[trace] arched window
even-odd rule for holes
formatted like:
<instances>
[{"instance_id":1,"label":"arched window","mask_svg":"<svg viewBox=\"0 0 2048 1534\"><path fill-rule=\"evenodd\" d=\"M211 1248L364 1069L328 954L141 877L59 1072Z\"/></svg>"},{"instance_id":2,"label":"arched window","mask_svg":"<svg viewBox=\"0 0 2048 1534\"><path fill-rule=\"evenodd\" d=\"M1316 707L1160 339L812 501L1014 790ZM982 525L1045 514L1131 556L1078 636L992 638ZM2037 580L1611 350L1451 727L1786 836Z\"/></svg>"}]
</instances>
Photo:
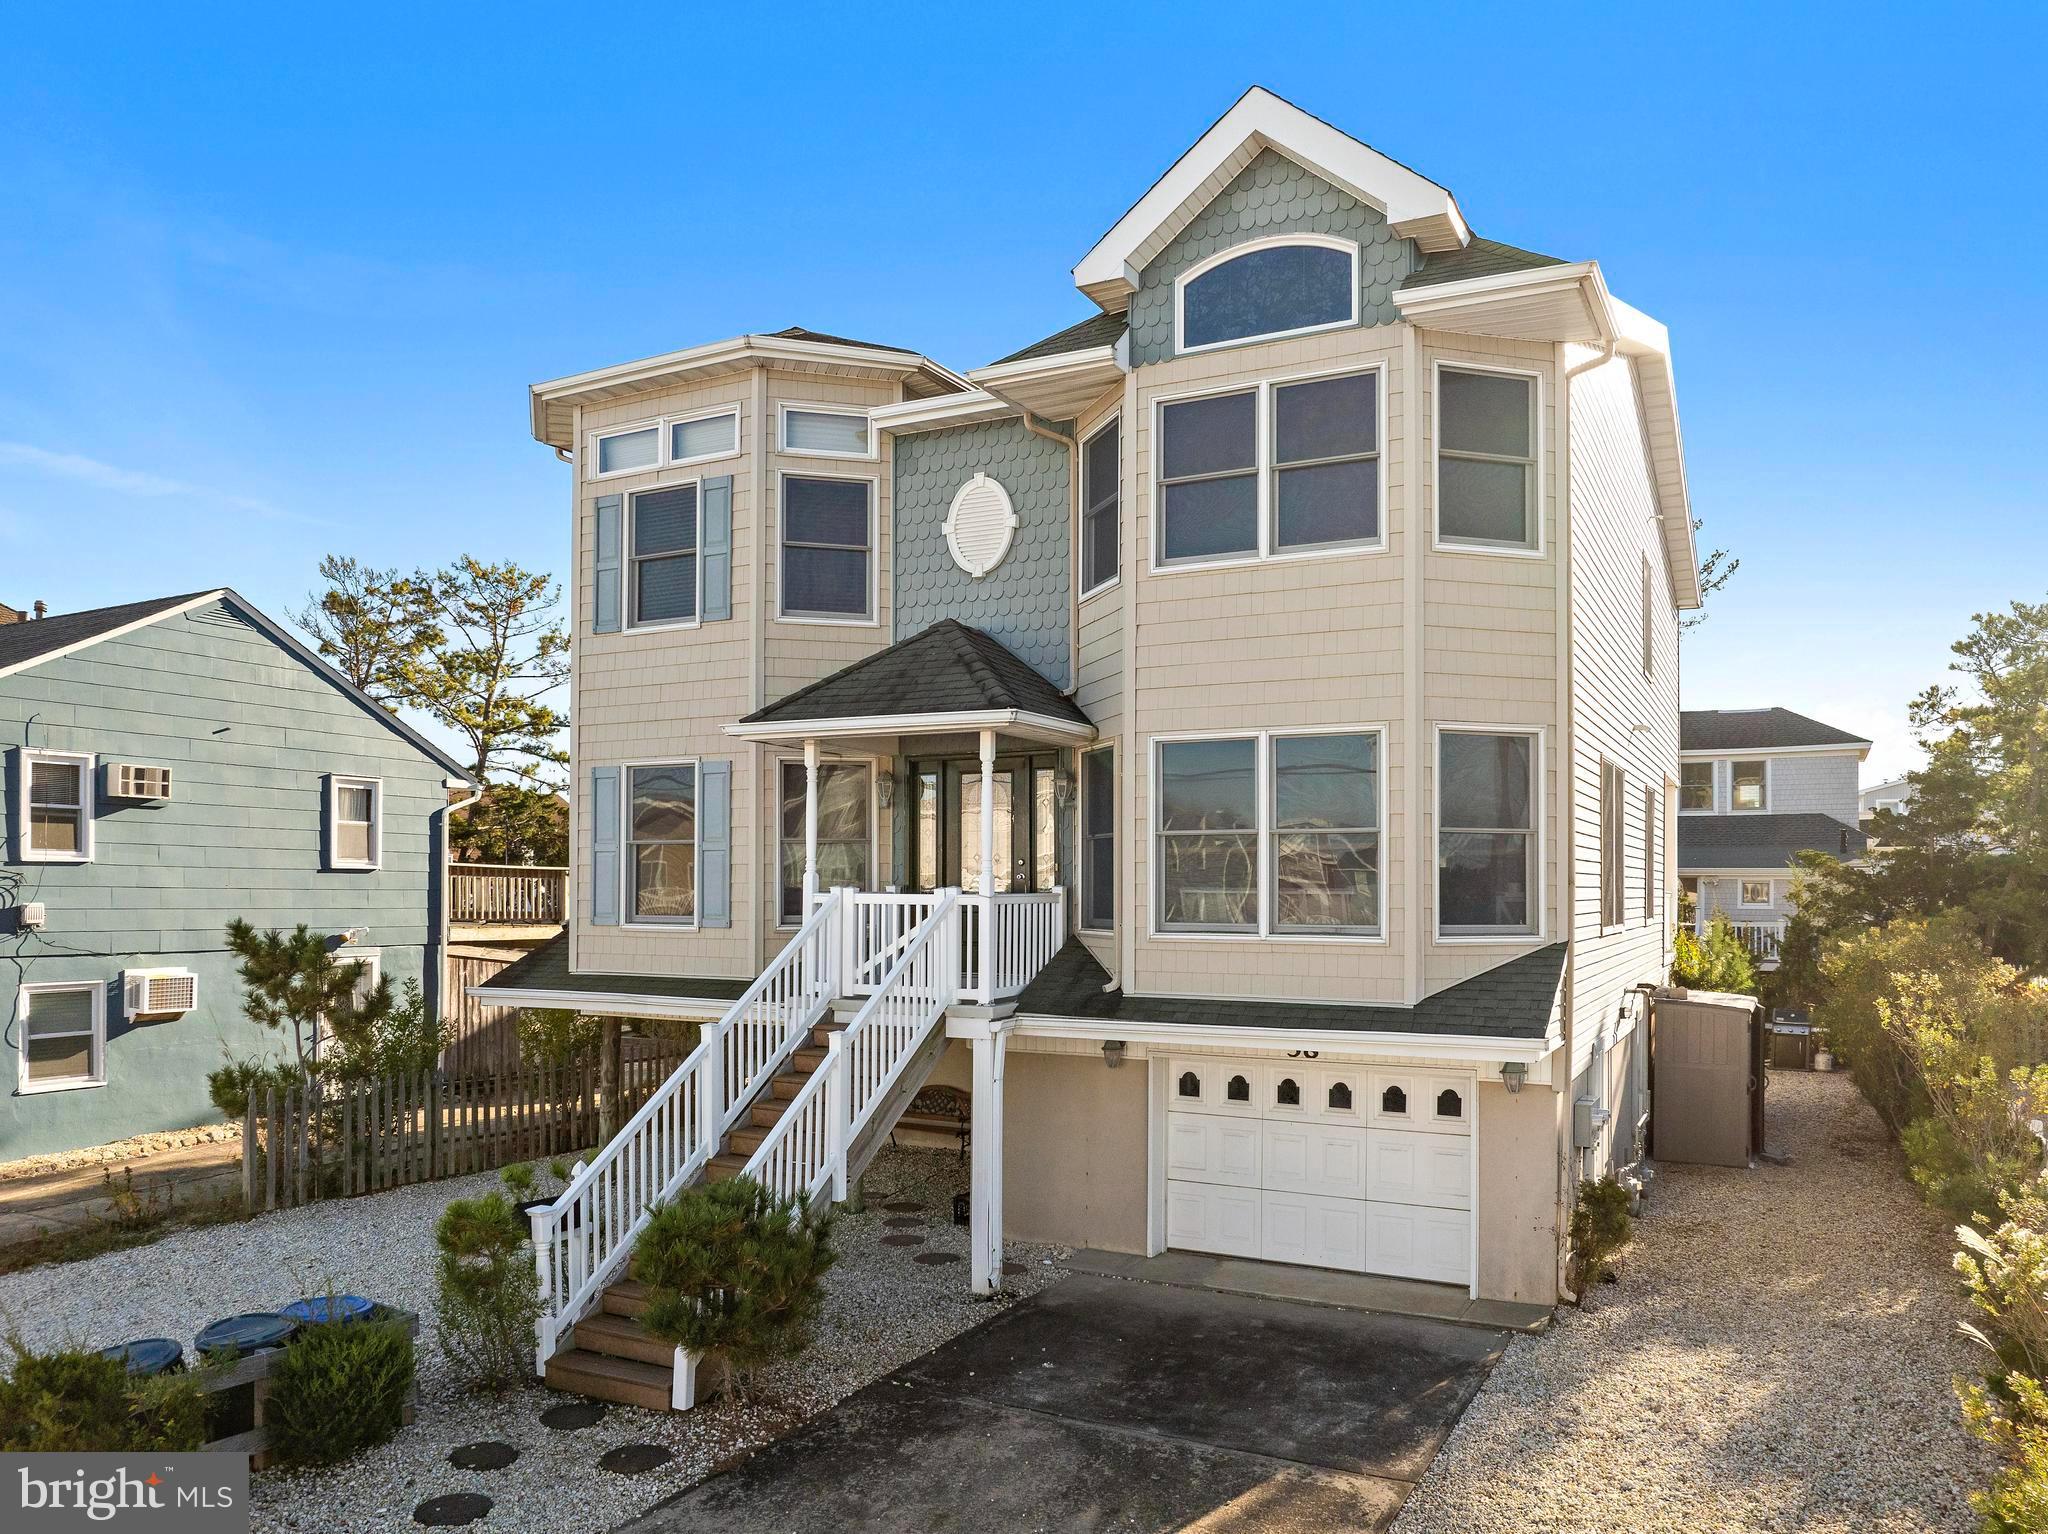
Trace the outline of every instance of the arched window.
<instances>
[{"instance_id":1,"label":"arched window","mask_svg":"<svg viewBox=\"0 0 2048 1534\"><path fill-rule=\"evenodd\" d=\"M1276 1102L1282 1106L1301 1106L1301 1094L1299 1084L1291 1078L1283 1078L1276 1089Z\"/></svg>"},{"instance_id":2,"label":"arched window","mask_svg":"<svg viewBox=\"0 0 2048 1534\"><path fill-rule=\"evenodd\" d=\"M1462 1116L1462 1097L1456 1090L1445 1088L1439 1095L1436 1101L1436 1115L1441 1118L1458 1118Z\"/></svg>"},{"instance_id":3,"label":"arched window","mask_svg":"<svg viewBox=\"0 0 2048 1534\"><path fill-rule=\"evenodd\" d=\"M1226 1096L1229 1101L1238 1102L1249 1102L1250 1090L1247 1078L1241 1075L1231 1077L1226 1087Z\"/></svg>"},{"instance_id":4,"label":"arched window","mask_svg":"<svg viewBox=\"0 0 2048 1534\"><path fill-rule=\"evenodd\" d=\"M1200 1082L1195 1072L1187 1071L1181 1074L1178 1083L1178 1095L1185 1098L1200 1098Z\"/></svg>"},{"instance_id":5,"label":"arched window","mask_svg":"<svg viewBox=\"0 0 2048 1534\"><path fill-rule=\"evenodd\" d=\"M1232 247L1188 269L1176 281L1177 351L1188 352L1265 337L1289 335L1357 323L1357 245L1347 240L1306 234L1276 237Z\"/></svg>"},{"instance_id":6,"label":"arched window","mask_svg":"<svg viewBox=\"0 0 2048 1534\"><path fill-rule=\"evenodd\" d=\"M1327 1096L1328 1107L1333 1110L1350 1111L1353 1105L1352 1091L1347 1084L1341 1081L1331 1084Z\"/></svg>"},{"instance_id":7,"label":"arched window","mask_svg":"<svg viewBox=\"0 0 2048 1534\"><path fill-rule=\"evenodd\" d=\"M1382 1095L1381 1110L1386 1115L1405 1116L1407 1112L1406 1092L1398 1085L1387 1086Z\"/></svg>"}]
</instances>

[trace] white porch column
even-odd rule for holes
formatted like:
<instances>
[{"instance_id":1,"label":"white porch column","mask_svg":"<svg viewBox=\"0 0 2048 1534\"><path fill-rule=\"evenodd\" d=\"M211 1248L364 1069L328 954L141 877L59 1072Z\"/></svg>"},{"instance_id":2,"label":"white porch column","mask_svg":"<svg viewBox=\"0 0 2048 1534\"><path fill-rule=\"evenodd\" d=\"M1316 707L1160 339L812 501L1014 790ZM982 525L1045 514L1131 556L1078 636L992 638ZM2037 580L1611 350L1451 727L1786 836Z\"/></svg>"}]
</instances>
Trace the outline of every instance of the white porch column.
<instances>
[{"instance_id":1,"label":"white porch column","mask_svg":"<svg viewBox=\"0 0 2048 1534\"><path fill-rule=\"evenodd\" d=\"M995 732L992 728L979 731L979 745L981 796L980 832L981 852L981 895L992 896L996 889L993 863L995 846L994 827L994 788ZM988 941L988 933L984 932L983 939L985 949Z\"/></svg>"},{"instance_id":2,"label":"white porch column","mask_svg":"<svg viewBox=\"0 0 2048 1534\"><path fill-rule=\"evenodd\" d=\"M819 746L815 738L804 740L804 757L806 780L805 821L805 857L803 881L803 908L798 921L809 919L818 894L817 856L818 814Z\"/></svg>"},{"instance_id":3,"label":"white porch column","mask_svg":"<svg viewBox=\"0 0 2048 1534\"><path fill-rule=\"evenodd\" d=\"M993 1294L1002 1287L1003 1096L1006 1031L999 1023L972 1038L973 1060L970 1211L971 1291L979 1295Z\"/></svg>"}]
</instances>

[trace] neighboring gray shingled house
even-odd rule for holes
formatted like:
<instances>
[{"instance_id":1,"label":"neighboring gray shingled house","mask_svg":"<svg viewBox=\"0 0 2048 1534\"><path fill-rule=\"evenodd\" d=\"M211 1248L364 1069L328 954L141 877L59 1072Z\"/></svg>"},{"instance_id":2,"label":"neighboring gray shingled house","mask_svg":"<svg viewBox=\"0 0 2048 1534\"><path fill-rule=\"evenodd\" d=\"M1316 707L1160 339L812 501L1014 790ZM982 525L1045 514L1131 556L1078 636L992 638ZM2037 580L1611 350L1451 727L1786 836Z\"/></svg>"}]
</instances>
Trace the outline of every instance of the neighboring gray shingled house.
<instances>
[{"instance_id":1,"label":"neighboring gray shingled house","mask_svg":"<svg viewBox=\"0 0 2048 1534\"><path fill-rule=\"evenodd\" d=\"M1872 744L1852 733L1780 707L1687 711L1681 716L1679 874L1700 930L1716 916L1727 916L1765 966L1774 965L1777 944L1793 908L1790 871L1796 853L1817 852L1848 861L1862 857L1868 841L1860 829L1859 772Z\"/></svg>"}]
</instances>

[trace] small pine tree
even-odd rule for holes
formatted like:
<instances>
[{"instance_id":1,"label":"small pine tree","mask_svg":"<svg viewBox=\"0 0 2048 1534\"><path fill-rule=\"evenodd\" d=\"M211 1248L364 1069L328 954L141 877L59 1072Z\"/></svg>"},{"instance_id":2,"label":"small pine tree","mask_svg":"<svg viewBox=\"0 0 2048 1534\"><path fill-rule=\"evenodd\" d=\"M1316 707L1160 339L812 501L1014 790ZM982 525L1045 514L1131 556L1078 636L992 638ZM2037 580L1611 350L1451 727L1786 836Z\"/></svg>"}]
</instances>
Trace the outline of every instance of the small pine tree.
<instances>
[{"instance_id":1,"label":"small pine tree","mask_svg":"<svg viewBox=\"0 0 2048 1534\"><path fill-rule=\"evenodd\" d=\"M322 1019L344 1045L372 1036L389 1021L395 1004L388 979L382 977L366 998L356 994L365 965L338 955L327 939L301 922L291 933L257 930L239 917L226 924L226 947L240 960L239 975L245 988L243 1013L253 1021L278 1032L289 1028L300 1073L311 1075L313 1053Z\"/></svg>"},{"instance_id":2,"label":"small pine tree","mask_svg":"<svg viewBox=\"0 0 2048 1534\"><path fill-rule=\"evenodd\" d=\"M700 1355L720 1372L721 1394L736 1395L752 1372L771 1362L797 1356L807 1347L823 1301L823 1276L837 1258L830 1245L831 1215L805 1209L797 1200L776 1197L751 1177L740 1177L688 1190L656 1210L634 1247L633 1274L654 1291L641 1323L654 1335Z\"/></svg>"},{"instance_id":3,"label":"small pine tree","mask_svg":"<svg viewBox=\"0 0 2048 1534\"><path fill-rule=\"evenodd\" d=\"M515 1383L528 1368L541 1306L538 1279L530 1250L524 1245L529 1231L510 1202L494 1193L475 1199L453 1201L436 1226L438 1258L436 1311L440 1344L454 1366L479 1388L501 1390Z\"/></svg>"}]
</instances>

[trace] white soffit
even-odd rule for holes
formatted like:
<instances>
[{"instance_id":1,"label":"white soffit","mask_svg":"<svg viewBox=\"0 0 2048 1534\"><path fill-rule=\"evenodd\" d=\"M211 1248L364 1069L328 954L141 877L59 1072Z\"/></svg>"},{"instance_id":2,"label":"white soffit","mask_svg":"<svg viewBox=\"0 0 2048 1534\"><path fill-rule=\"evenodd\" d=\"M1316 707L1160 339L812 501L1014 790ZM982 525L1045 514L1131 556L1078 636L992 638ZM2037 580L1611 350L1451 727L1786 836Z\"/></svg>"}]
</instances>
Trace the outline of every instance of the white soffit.
<instances>
[{"instance_id":1,"label":"white soffit","mask_svg":"<svg viewBox=\"0 0 2048 1534\"><path fill-rule=\"evenodd\" d=\"M1432 252L1461 249L1471 236L1451 192L1261 87L1252 87L1177 161L1074 267L1075 284L1105 311L1124 309L1143 269L1264 149L1273 148L1385 214L1395 233Z\"/></svg>"},{"instance_id":2,"label":"white soffit","mask_svg":"<svg viewBox=\"0 0 2048 1534\"><path fill-rule=\"evenodd\" d=\"M1072 420L1107 390L1120 385L1124 373L1112 345L991 366L969 372L968 381L1050 421Z\"/></svg>"},{"instance_id":3,"label":"white soffit","mask_svg":"<svg viewBox=\"0 0 2048 1534\"><path fill-rule=\"evenodd\" d=\"M870 407L869 418L878 430L899 435L947 428L1015 417L1022 413L1018 405L975 387L965 392Z\"/></svg>"}]
</instances>

